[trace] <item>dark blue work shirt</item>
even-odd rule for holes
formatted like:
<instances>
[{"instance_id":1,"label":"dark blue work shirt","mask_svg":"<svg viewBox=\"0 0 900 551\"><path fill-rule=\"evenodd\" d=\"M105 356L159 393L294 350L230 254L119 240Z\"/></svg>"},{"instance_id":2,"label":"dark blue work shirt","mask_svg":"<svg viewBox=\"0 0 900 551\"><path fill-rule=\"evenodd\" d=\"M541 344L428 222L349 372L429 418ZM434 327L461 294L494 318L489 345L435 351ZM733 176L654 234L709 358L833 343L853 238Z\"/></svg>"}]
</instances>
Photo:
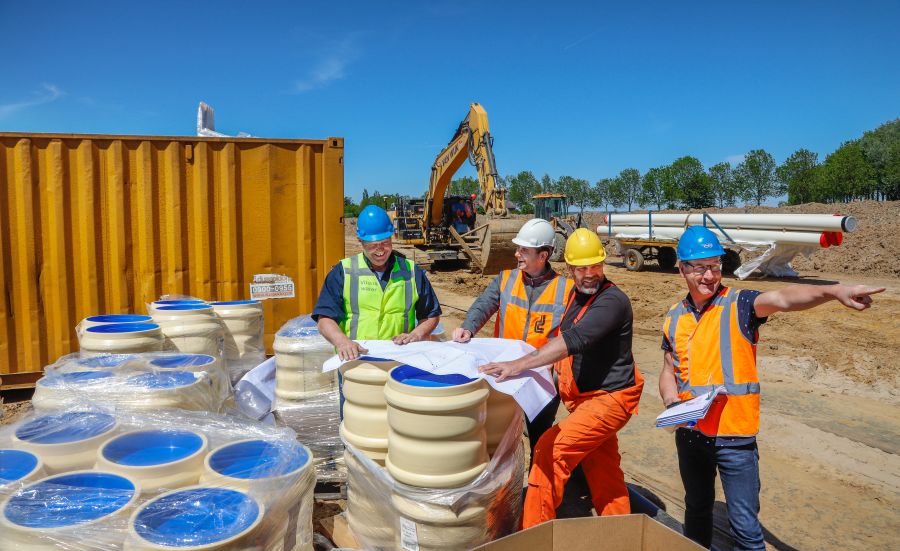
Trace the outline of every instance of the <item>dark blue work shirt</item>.
<instances>
[{"instance_id":1,"label":"dark blue work shirt","mask_svg":"<svg viewBox=\"0 0 900 551\"><path fill-rule=\"evenodd\" d=\"M322 316L330 318L339 323L346 319L343 294L344 280L344 270L342 265L338 262L327 275L311 317L316 321ZM437 297L424 271L418 266L414 266L414 277L418 298L415 305L416 318L418 322L441 315L442 311ZM390 275L397 257L404 258L403 254L393 251L387 262L385 270L378 279L383 291L390 280ZM365 258L367 265L372 269L371 263Z\"/></svg>"},{"instance_id":2,"label":"dark blue work shirt","mask_svg":"<svg viewBox=\"0 0 900 551\"><path fill-rule=\"evenodd\" d=\"M755 300L762 292L755 290L738 290L737 314L739 327L743 335L752 343L757 343L759 335L758 331L760 326L766 322L767 318L757 317L754 307ZM749 437L716 437L715 445L733 447L751 444L756 440L755 436ZM701 310L697 309L689 292L684 300L684 304L698 321L702 315L711 305L713 301L708 301ZM672 352L673 348L666 335L663 335L661 348L666 352ZM717 296L724 288L720 285L716 292Z\"/></svg>"}]
</instances>

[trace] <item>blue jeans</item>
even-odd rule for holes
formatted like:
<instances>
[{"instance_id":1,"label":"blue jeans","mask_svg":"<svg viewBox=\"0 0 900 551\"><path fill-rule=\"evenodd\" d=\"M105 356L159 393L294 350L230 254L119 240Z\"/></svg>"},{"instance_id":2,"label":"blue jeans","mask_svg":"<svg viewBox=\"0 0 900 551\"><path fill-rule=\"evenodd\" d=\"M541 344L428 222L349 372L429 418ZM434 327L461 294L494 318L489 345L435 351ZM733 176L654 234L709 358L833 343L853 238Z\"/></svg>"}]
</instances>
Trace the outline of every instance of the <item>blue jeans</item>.
<instances>
[{"instance_id":1,"label":"blue jeans","mask_svg":"<svg viewBox=\"0 0 900 551\"><path fill-rule=\"evenodd\" d=\"M765 550L762 528L758 520L760 484L757 443L734 447L716 446L715 439L693 430L679 429L675 432L681 478L685 489L685 536L708 548L712 542L713 520L713 508L715 500L715 480L717 468L723 485L730 526L736 550Z\"/></svg>"}]
</instances>

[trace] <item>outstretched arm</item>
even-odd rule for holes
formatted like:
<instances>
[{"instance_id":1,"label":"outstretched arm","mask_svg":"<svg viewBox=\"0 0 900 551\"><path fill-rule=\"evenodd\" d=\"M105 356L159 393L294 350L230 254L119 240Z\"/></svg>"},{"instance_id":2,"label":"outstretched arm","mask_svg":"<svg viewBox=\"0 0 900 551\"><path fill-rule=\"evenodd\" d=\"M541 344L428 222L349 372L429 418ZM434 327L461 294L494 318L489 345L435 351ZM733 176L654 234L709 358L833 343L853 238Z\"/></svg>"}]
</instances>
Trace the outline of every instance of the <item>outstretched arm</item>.
<instances>
[{"instance_id":1,"label":"outstretched arm","mask_svg":"<svg viewBox=\"0 0 900 551\"><path fill-rule=\"evenodd\" d=\"M513 361L491 363L480 366L479 371L483 373L495 376L498 382L517 375L528 369L551 364L569 355L565 341L561 336L557 336L542 347Z\"/></svg>"},{"instance_id":2,"label":"outstretched arm","mask_svg":"<svg viewBox=\"0 0 900 551\"><path fill-rule=\"evenodd\" d=\"M824 286L810 285L790 285L777 290L764 292L758 295L754 302L754 309L757 317L763 318L777 312L806 310L815 307L832 300L836 300L845 306L857 310L863 310L869 308L872 302L871 295L883 292L886 288L861 285L847 285L837 284Z\"/></svg>"},{"instance_id":3,"label":"outstretched arm","mask_svg":"<svg viewBox=\"0 0 900 551\"><path fill-rule=\"evenodd\" d=\"M465 319L461 326L454 330L452 336L453 340L457 342L468 342L486 323L499 309L500 295L500 283L501 275L497 275L491 282L485 290L476 300L469 309Z\"/></svg>"},{"instance_id":4,"label":"outstretched arm","mask_svg":"<svg viewBox=\"0 0 900 551\"><path fill-rule=\"evenodd\" d=\"M332 319L324 316L320 316L317 323L320 334L334 346L341 360L352 360L369 351L356 342L352 340L343 332L338 324Z\"/></svg>"}]
</instances>

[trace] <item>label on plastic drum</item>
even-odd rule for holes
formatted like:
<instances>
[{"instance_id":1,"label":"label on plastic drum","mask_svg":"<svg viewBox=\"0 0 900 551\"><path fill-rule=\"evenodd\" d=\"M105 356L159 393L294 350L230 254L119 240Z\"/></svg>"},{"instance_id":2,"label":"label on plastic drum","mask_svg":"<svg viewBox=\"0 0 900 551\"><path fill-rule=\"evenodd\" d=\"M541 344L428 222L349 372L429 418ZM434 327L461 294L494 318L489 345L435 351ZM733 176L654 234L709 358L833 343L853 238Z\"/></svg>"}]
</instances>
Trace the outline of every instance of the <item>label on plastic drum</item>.
<instances>
[{"instance_id":1,"label":"label on plastic drum","mask_svg":"<svg viewBox=\"0 0 900 551\"><path fill-rule=\"evenodd\" d=\"M276 274L255 274L250 285L250 296L251 300L259 300L283 298L295 298L295 285L292 279L286 275Z\"/></svg>"},{"instance_id":2,"label":"label on plastic drum","mask_svg":"<svg viewBox=\"0 0 900 551\"><path fill-rule=\"evenodd\" d=\"M400 525L400 536L402 549L409 551L419 551L417 535L416 523L412 520L402 517L399 517Z\"/></svg>"}]
</instances>

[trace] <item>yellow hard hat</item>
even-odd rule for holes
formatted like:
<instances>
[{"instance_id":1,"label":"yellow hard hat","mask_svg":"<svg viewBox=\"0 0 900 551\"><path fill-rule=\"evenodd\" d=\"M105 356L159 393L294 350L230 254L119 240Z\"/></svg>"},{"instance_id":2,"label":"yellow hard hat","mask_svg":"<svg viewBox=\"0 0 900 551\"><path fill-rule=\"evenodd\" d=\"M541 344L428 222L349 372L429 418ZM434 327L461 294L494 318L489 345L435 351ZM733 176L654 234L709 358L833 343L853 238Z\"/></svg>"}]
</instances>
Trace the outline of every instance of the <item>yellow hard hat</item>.
<instances>
[{"instance_id":1,"label":"yellow hard hat","mask_svg":"<svg viewBox=\"0 0 900 551\"><path fill-rule=\"evenodd\" d=\"M606 252L597 234L585 228L579 228L572 233L566 242L565 251L565 260L567 264L575 266L587 266L602 263L606 257Z\"/></svg>"}]
</instances>

